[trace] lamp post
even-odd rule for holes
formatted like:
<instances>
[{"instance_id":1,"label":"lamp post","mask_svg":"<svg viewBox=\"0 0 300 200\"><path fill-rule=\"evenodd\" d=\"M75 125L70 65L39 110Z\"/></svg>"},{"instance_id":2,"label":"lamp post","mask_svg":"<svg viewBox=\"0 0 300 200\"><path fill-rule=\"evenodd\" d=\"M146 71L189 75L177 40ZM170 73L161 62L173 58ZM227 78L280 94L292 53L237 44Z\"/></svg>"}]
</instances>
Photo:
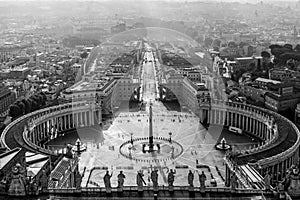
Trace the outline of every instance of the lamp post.
<instances>
[{"instance_id":1,"label":"lamp post","mask_svg":"<svg viewBox=\"0 0 300 200\"><path fill-rule=\"evenodd\" d=\"M133 138L133 133L130 133L131 137L130 143L132 144L133 147L133 141L134 143Z\"/></svg>"},{"instance_id":2,"label":"lamp post","mask_svg":"<svg viewBox=\"0 0 300 200\"><path fill-rule=\"evenodd\" d=\"M172 132L169 132L169 143L172 144L172 137L171 139L172 135Z\"/></svg>"},{"instance_id":3,"label":"lamp post","mask_svg":"<svg viewBox=\"0 0 300 200\"><path fill-rule=\"evenodd\" d=\"M131 154L132 147L129 146L128 148L129 152L129 158L132 159L132 152Z\"/></svg>"}]
</instances>

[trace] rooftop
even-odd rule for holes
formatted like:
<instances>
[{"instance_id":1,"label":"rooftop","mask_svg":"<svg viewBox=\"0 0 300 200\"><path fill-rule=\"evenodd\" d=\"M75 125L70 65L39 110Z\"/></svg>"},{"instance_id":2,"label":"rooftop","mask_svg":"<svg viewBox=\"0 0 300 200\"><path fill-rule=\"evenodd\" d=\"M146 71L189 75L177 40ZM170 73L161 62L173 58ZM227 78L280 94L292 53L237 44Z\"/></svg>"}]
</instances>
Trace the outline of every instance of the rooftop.
<instances>
[{"instance_id":1,"label":"rooftop","mask_svg":"<svg viewBox=\"0 0 300 200\"><path fill-rule=\"evenodd\" d=\"M15 148L17 149L14 149L10 151L0 155L0 169L1 169L13 159L21 150L20 148Z\"/></svg>"},{"instance_id":2,"label":"rooftop","mask_svg":"<svg viewBox=\"0 0 300 200\"><path fill-rule=\"evenodd\" d=\"M270 79L262 78L260 77L255 80L255 81L268 83L279 84L282 82L280 81L278 81Z\"/></svg>"}]
</instances>

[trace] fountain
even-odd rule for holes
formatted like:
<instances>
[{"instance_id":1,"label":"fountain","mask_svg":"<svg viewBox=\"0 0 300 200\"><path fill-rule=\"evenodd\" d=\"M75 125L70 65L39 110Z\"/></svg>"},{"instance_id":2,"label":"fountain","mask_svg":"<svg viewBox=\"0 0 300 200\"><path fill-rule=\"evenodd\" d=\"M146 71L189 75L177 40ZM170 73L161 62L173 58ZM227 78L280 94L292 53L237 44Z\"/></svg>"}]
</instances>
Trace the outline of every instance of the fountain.
<instances>
[{"instance_id":1,"label":"fountain","mask_svg":"<svg viewBox=\"0 0 300 200\"><path fill-rule=\"evenodd\" d=\"M216 144L215 148L218 150L225 151L230 150L231 149L231 145L230 145L226 142L225 138L222 138L220 142Z\"/></svg>"}]
</instances>

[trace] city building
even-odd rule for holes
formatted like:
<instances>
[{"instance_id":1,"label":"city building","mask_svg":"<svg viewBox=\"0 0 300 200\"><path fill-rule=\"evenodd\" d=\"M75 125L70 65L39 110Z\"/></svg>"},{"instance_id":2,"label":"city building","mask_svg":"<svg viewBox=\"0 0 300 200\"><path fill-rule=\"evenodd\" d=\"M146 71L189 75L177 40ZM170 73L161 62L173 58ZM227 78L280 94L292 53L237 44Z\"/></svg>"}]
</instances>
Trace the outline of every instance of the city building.
<instances>
[{"instance_id":1,"label":"city building","mask_svg":"<svg viewBox=\"0 0 300 200\"><path fill-rule=\"evenodd\" d=\"M241 90L242 94L257 101L262 102L264 103L265 99L265 94L268 90L257 87L257 85L255 85L248 83L250 84L246 84L242 86L241 85Z\"/></svg>"},{"instance_id":2,"label":"city building","mask_svg":"<svg viewBox=\"0 0 300 200\"><path fill-rule=\"evenodd\" d=\"M300 95L299 93L287 95L279 94L271 92L266 92L265 95L265 107L271 110L278 112L285 111L289 109L294 110L299 102L300 102Z\"/></svg>"},{"instance_id":3,"label":"city building","mask_svg":"<svg viewBox=\"0 0 300 200\"><path fill-rule=\"evenodd\" d=\"M244 69L248 69L250 67L255 68L259 65L261 65L261 63L262 57L260 56L254 56L252 57L243 57L235 58L234 60L236 61L236 65L237 69L244 68Z\"/></svg>"},{"instance_id":4,"label":"city building","mask_svg":"<svg viewBox=\"0 0 300 200\"><path fill-rule=\"evenodd\" d=\"M280 84L282 83L279 81L274 80L270 79L267 79L259 77L260 78L256 78L254 82L259 88L268 88L271 84L275 85Z\"/></svg>"},{"instance_id":5,"label":"city building","mask_svg":"<svg viewBox=\"0 0 300 200\"><path fill-rule=\"evenodd\" d=\"M295 124L299 126L300 128L300 104L298 103L295 109L295 118L294 121L295 119Z\"/></svg>"},{"instance_id":6,"label":"city building","mask_svg":"<svg viewBox=\"0 0 300 200\"><path fill-rule=\"evenodd\" d=\"M11 91L8 87L4 86L4 84L0 84L0 114L1 116L5 116L6 115L8 110L9 110L10 105L11 105L15 102L16 98L16 97L15 93Z\"/></svg>"},{"instance_id":7,"label":"city building","mask_svg":"<svg viewBox=\"0 0 300 200\"><path fill-rule=\"evenodd\" d=\"M291 81L293 79L296 72L288 69L286 68L274 68L269 70L269 78L274 80L283 81Z\"/></svg>"},{"instance_id":8,"label":"city building","mask_svg":"<svg viewBox=\"0 0 300 200\"><path fill-rule=\"evenodd\" d=\"M25 67L23 68L18 68L4 69L0 71L0 78L5 79L9 79L24 80L31 72L31 70L29 68Z\"/></svg>"}]
</instances>

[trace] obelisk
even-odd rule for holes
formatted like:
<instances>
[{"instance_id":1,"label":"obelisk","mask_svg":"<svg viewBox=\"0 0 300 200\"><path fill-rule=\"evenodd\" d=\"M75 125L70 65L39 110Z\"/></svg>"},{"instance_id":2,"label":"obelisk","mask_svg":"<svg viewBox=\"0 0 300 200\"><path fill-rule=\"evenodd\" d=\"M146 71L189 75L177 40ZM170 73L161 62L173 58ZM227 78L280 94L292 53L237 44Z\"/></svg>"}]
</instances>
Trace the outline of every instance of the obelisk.
<instances>
[{"instance_id":1,"label":"obelisk","mask_svg":"<svg viewBox=\"0 0 300 200\"><path fill-rule=\"evenodd\" d=\"M149 114L150 112L149 117L149 152L153 152L153 146L154 148L153 139L153 131L152 116L152 104L150 101Z\"/></svg>"}]
</instances>

